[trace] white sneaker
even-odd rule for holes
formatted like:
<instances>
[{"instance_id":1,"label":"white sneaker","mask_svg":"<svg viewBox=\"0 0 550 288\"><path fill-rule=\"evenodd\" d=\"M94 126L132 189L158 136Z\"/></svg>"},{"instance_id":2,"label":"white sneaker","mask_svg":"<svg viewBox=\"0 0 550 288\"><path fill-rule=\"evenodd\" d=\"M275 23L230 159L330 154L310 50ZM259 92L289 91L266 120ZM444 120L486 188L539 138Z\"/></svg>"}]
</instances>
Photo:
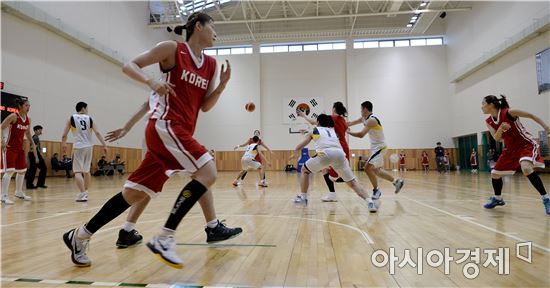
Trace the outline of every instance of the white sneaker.
<instances>
[{"instance_id":1,"label":"white sneaker","mask_svg":"<svg viewBox=\"0 0 550 288\"><path fill-rule=\"evenodd\" d=\"M404 184L404 180L400 179L397 179L393 184L395 188L395 194L399 193L402 188Z\"/></svg>"},{"instance_id":2,"label":"white sneaker","mask_svg":"<svg viewBox=\"0 0 550 288\"><path fill-rule=\"evenodd\" d=\"M307 206L308 202L308 199L306 198L302 198L301 195L297 195L293 200L294 203L299 204L306 206Z\"/></svg>"},{"instance_id":3,"label":"white sneaker","mask_svg":"<svg viewBox=\"0 0 550 288\"><path fill-rule=\"evenodd\" d=\"M5 204L10 205L14 204L15 203L11 200L10 199L7 195L3 195L1 201L1 202Z\"/></svg>"},{"instance_id":4,"label":"white sneaker","mask_svg":"<svg viewBox=\"0 0 550 288\"><path fill-rule=\"evenodd\" d=\"M83 192L79 193L76 199L76 202L87 202L88 200L88 193L86 192Z\"/></svg>"},{"instance_id":5,"label":"white sneaker","mask_svg":"<svg viewBox=\"0 0 550 288\"><path fill-rule=\"evenodd\" d=\"M258 186L264 187L268 187L267 182L266 180L261 180L258 184Z\"/></svg>"},{"instance_id":6,"label":"white sneaker","mask_svg":"<svg viewBox=\"0 0 550 288\"><path fill-rule=\"evenodd\" d=\"M71 259L74 264L81 267L87 267L91 265L91 260L87 257L86 252L89 243L89 239L81 239L77 237L78 233L78 228L72 229L64 234L63 237L64 242L71 251Z\"/></svg>"},{"instance_id":7,"label":"white sneaker","mask_svg":"<svg viewBox=\"0 0 550 288\"><path fill-rule=\"evenodd\" d=\"M174 236L169 236L165 237L161 236L155 236L146 244L148 248L162 260L166 264L174 268L181 269L183 268L183 261L176 253L176 245L175 241Z\"/></svg>"},{"instance_id":8,"label":"white sneaker","mask_svg":"<svg viewBox=\"0 0 550 288\"><path fill-rule=\"evenodd\" d=\"M338 202L338 200L335 194L337 193L335 193L327 192L322 198L321 196L321 201L324 202Z\"/></svg>"},{"instance_id":9,"label":"white sneaker","mask_svg":"<svg viewBox=\"0 0 550 288\"><path fill-rule=\"evenodd\" d=\"M378 209L377 205L373 202L368 202L368 209L370 213L376 213Z\"/></svg>"},{"instance_id":10,"label":"white sneaker","mask_svg":"<svg viewBox=\"0 0 550 288\"><path fill-rule=\"evenodd\" d=\"M23 192L15 192L15 197L16 197L25 201L31 201L32 199L31 197L27 195Z\"/></svg>"}]
</instances>

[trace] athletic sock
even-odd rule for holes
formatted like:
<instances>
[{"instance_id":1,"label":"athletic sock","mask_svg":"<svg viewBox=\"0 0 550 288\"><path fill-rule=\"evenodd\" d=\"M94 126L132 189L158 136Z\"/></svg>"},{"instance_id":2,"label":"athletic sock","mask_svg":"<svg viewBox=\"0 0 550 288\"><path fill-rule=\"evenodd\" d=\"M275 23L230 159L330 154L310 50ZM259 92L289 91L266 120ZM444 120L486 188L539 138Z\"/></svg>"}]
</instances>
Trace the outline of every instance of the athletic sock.
<instances>
[{"instance_id":1,"label":"athletic sock","mask_svg":"<svg viewBox=\"0 0 550 288\"><path fill-rule=\"evenodd\" d=\"M93 234L97 231L102 227L117 217L129 208L130 206L123 197L122 192L119 192L105 203L99 212L87 223L85 227L87 231Z\"/></svg>"},{"instance_id":2,"label":"athletic sock","mask_svg":"<svg viewBox=\"0 0 550 288\"><path fill-rule=\"evenodd\" d=\"M329 192L335 192L334 184L332 180L330 180L329 175L328 173L323 175L324 179L329 190Z\"/></svg>"},{"instance_id":3,"label":"athletic sock","mask_svg":"<svg viewBox=\"0 0 550 288\"><path fill-rule=\"evenodd\" d=\"M530 181L533 186L534 186L541 196L543 196L547 194L544 185L542 181L536 172L530 173L532 174L527 175L527 177Z\"/></svg>"},{"instance_id":4,"label":"athletic sock","mask_svg":"<svg viewBox=\"0 0 550 288\"><path fill-rule=\"evenodd\" d=\"M183 218L189 211L198 200L207 190L207 188L199 182L195 180L192 180L184 187L178 196L164 227L175 231L177 227Z\"/></svg>"}]
</instances>

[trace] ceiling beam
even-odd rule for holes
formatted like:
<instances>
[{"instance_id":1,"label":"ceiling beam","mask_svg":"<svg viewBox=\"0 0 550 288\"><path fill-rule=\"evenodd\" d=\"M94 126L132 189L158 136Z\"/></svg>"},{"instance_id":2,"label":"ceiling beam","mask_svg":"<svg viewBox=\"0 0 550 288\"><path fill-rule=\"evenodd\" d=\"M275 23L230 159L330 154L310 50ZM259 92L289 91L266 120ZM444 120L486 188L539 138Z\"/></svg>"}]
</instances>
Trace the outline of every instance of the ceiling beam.
<instances>
[{"instance_id":1,"label":"ceiling beam","mask_svg":"<svg viewBox=\"0 0 550 288\"><path fill-rule=\"evenodd\" d=\"M215 25L232 24L257 23L288 21L311 20L329 19L338 18L361 17L366 17L383 16L395 14L397 15L403 14L426 13L452 12L467 11L471 11L471 7L465 7L467 8L444 9L428 9L416 10L404 11L390 12L368 13L345 14L339 15L311 16L280 18L257 19L253 20L239 20L219 21L215 21Z\"/></svg>"}]
</instances>

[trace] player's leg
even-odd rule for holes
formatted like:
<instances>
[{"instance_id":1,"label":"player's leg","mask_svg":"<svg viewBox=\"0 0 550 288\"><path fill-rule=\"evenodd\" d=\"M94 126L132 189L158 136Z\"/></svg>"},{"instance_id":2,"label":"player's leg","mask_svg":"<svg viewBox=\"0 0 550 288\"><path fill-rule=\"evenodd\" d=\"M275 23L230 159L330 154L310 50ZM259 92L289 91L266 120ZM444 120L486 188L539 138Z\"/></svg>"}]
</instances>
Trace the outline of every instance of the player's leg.
<instances>
[{"instance_id":1,"label":"player's leg","mask_svg":"<svg viewBox=\"0 0 550 288\"><path fill-rule=\"evenodd\" d=\"M119 235L116 244L117 247L121 248L125 248L133 246L138 244L142 242L143 238L135 228L137 222L140 216L143 212L146 207L149 203L151 199L150 197L145 197L144 199L132 205L129 211L126 221L122 227L119 231Z\"/></svg>"},{"instance_id":2,"label":"player's leg","mask_svg":"<svg viewBox=\"0 0 550 288\"><path fill-rule=\"evenodd\" d=\"M503 182L502 177L504 175L513 175L518 167L519 165L519 154L514 153L510 153L506 150L504 150L491 173L491 179L494 192L494 195L489 198L489 202L485 203L483 208L492 209L497 206L501 206L505 205L502 195Z\"/></svg>"},{"instance_id":3,"label":"player's leg","mask_svg":"<svg viewBox=\"0 0 550 288\"><path fill-rule=\"evenodd\" d=\"M381 167L380 167L375 170L376 175L381 178L390 182L394 185L396 194L399 193L402 188L404 184L404 180L400 178L396 178L394 177Z\"/></svg>"},{"instance_id":4,"label":"player's leg","mask_svg":"<svg viewBox=\"0 0 550 288\"><path fill-rule=\"evenodd\" d=\"M15 196L20 199L27 201L31 201L31 197L26 195L23 191L23 186L25 174L27 169L26 156L24 152L25 151L19 151L19 152L15 161L15 170L16 174L15 189Z\"/></svg>"},{"instance_id":5,"label":"player's leg","mask_svg":"<svg viewBox=\"0 0 550 288\"><path fill-rule=\"evenodd\" d=\"M34 181L37 167L36 160L34 153L30 152L28 154L29 163L29 167L27 171L25 176L26 178L26 188L29 189L36 189L36 186L34 185Z\"/></svg>"},{"instance_id":6,"label":"player's leg","mask_svg":"<svg viewBox=\"0 0 550 288\"><path fill-rule=\"evenodd\" d=\"M523 174L527 177L534 188L538 191L541 196L543 204L544 205L546 214L550 214L550 199L543 183L537 172L534 171L535 166L533 162L528 160L522 160L520 163ZM541 163L543 163L541 158Z\"/></svg>"},{"instance_id":7,"label":"player's leg","mask_svg":"<svg viewBox=\"0 0 550 288\"><path fill-rule=\"evenodd\" d=\"M343 180L358 196L367 201L367 205L370 212L373 213L377 211L377 207L373 200L369 195L367 191L356 178L352 171L348 161L345 157L345 155L339 151L329 151L328 153L331 160L334 169Z\"/></svg>"},{"instance_id":8,"label":"player's leg","mask_svg":"<svg viewBox=\"0 0 550 288\"><path fill-rule=\"evenodd\" d=\"M14 202L10 199L8 195L8 191L11 180L11 178L14 173L14 171L8 171L3 173L2 182L1 189L2 187L2 200L1 198L2 203L9 204L14 204Z\"/></svg>"},{"instance_id":9,"label":"player's leg","mask_svg":"<svg viewBox=\"0 0 550 288\"><path fill-rule=\"evenodd\" d=\"M329 171L333 168L331 168L323 170L323 177L329 191L321 198L321 201L326 202L336 202L338 201L336 195L334 184L334 183L330 178L331 171ZM338 175L335 170L334 174Z\"/></svg>"},{"instance_id":10,"label":"player's leg","mask_svg":"<svg viewBox=\"0 0 550 288\"><path fill-rule=\"evenodd\" d=\"M264 165L259 162L256 162L255 167L259 167L255 169L259 171L260 182L259 180L258 186L263 187L268 187L267 183L265 179L265 170Z\"/></svg>"}]
</instances>

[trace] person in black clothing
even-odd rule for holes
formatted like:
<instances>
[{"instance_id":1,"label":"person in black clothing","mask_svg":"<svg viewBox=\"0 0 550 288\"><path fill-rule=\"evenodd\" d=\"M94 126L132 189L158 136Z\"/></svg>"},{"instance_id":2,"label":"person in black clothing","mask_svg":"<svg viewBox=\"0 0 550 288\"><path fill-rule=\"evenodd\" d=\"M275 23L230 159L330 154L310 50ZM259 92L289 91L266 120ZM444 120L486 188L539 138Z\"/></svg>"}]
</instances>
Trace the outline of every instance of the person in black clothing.
<instances>
[{"instance_id":1,"label":"person in black clothing","mask_svg":"<svg viewBox=\"0 0 550 288\"><path fill-rule=\"evenodd\" d=\"M51 159L51 166L56 172L60 170L65 170L66 172L67 178L71 178L71 167L70 162L66 162L66 155L64 155L64 158L61 162L58 158L59 153L54 153Z\"/></svg>"},{"instance_id":2,"label":"person in black clothing","mask_svg":"<svg viewBox=\"0 0 550 288\"><path fill-rule=\"evenodd\" d=\"M41 152L41 148L39 136L42 134L43 126L37 125L33 127L34 134L32 138L36 146L37 153L36 153L39 160L38 165L36 164L34 152L33 154L30 150L28 153L29 163L29 168L26 173L26 189L46 188L45 182L47 169L44 159ZM37 168L40 170L36 186L33 185L36 173Z\"/></svg>"},{"instance_id":3,"label":"person in black clothing","mask_svg":"<svg viewBox=\"0 0 550 288\"><path fill-rule=\"evenodd\" d=\"M445 171L445 149L441 146L441 142L437 142L436 145L437 145L434 150L436 157L437 169L439 173L441 173Z\"/></svg>"}]
</instances>

